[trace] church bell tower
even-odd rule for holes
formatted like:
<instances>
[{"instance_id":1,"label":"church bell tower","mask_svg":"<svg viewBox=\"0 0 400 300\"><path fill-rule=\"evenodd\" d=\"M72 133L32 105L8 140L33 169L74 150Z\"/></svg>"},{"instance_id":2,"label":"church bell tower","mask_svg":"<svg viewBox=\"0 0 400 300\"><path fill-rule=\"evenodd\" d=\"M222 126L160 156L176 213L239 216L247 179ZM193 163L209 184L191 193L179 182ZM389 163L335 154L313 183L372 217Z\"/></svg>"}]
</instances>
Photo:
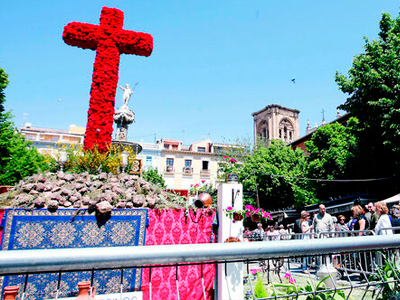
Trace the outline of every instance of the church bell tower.
<instances>
[{"instance_id":1,"label":"church bell tower","mask_svg":"<svg viewBox=\"0 0 400 300\"><path fill-rule=\"evenodd\" d=\"M259 111L255 112L252 114L254 122L254 143L258 139L262 139L269 143L273 139L279 139L288 144L299 138L299 110L284 107L276 104L272 104L267 106Z\"/></svg>"}]
</instances>

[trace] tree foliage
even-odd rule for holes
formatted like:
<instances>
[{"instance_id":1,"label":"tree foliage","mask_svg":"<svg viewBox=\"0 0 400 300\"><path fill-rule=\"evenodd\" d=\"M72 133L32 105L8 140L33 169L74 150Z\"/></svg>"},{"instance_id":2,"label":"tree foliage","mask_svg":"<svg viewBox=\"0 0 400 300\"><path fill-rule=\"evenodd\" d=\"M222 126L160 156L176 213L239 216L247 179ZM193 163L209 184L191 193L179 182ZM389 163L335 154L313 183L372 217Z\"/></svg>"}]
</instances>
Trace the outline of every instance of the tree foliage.
<instances>
[{"instance_id":1,"label":"tree foliage","mask_svg":"<svg viewBox=\"0 0 400 300\"><path fill-rule=\"evenodd\" d=\"M9 82L7 73L2 69L0 67L0 123L2 120L4 112L4 108L5 96L4 91L7 86Z\"/></svg>"},{"instance_id":2,"label":"tree foliage","mask_svg":"<svg viewBox=\"0 0 400 300\"><path fill-rule=\"evenodd\" d=\"M150 169L148 170L143 172L142 174L142 178L147 181L151 183L155 184L161 187L161 188L165 188L166 187L165 182L161 174L158 173L157 169Z\"/></svg>"},{"instance_id":3,"label":"tree foliage","mask_svg":"<svg viewBox=\"0 0 400 300\"><path fill-rule=\"evenodd\" d=\"M4 105L5 99L4 90L8 83L8 77L4 70L0 68L0 185L11 185L17 182L23 178L45 169L47 166L44 161L44 157L33 147L31 142L25 140L25 138L18 133L13 122L12 123L10 113L4 113Z\"/></svg>"},{"instance_id":4,"label":"tree foliage","mask_svg":"<svg viewBox=\"0 0 400 300\"><path fill-rule=\"evenodd\" d=\"M307 204L315 203L316 201L312 188L307 181L300 179L304 177L306 168L306 162L304 154L300 149L292 150L290 146L285 145L281 140L272 140L270 144L266 147L262 146L256 146L252 152L244 156L243 161L238 166L239 179L243 184L244 192L252 192L255 197L258 197L260 206L261 207L268 210L296 206L301 207Z\"/></svg>"},{"instance_id":5,"label":"tree foliage","mask_svg":"<svg viewBox=\"0 0 400 300\"><path fill-rule=\"evenodd\" d=\"M352 118L348 121L347 126L337 123L328 124L319 128L313 133L310 141L306 142L306 148L309 155L307 158L307 164L306 177L313 179L322 179L326 180L339 179L345 179L352 178L354 172L351 167L354 159L357 154L357 139L353 132L352 128L357 122L356 118ZM343 184L339 187L337 183L324 181L314 181L310 182L314 187L318 198L325 199L329 197L336 196L340 193L345 193Z\"/></svg>"},{"instance_id":6,"label":"tree foliage","mask_svg":"<svg viewBox=\"0 0 400 300\"><path fill-rule=\"evenodd\" d=\"M379 38L371 41L365 37L365 52L354 57L353 64L348 73L348 77L338 72L336 74L336 81L343 92L349 95L345 103L340 107L358 118L359 122L354 132L359 140L359 148L362 149L358 158L358 165L359 175L367 177L374 176L391 176L397 174L400 155L400 36L400 18L392 19L389 14L384 13L380 22L380 29Z\"/></svg>"}]
</instances>

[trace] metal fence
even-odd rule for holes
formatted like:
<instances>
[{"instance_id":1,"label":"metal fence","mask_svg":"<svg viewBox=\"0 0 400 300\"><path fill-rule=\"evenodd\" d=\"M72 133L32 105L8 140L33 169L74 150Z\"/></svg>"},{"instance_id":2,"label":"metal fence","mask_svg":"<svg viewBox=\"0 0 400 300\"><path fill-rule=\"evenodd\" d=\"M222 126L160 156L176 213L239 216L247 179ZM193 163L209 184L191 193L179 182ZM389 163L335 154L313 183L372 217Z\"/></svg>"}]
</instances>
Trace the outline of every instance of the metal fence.
<instances>
[{"instance_id":1,"label":"metal fence","mask_svg":"<svg viewBox=\"0 0 400 300\"><path fill-rule=\"evenodd\" d=\"M360 236L324 238L287 240L246 243L203 244L101 248L81 249L24 250L0 252L0 275L25 275L26 283L30 274L45 273L61 273L73 271L138 268L150 268L150 277L152 268L176 266L177 272L180 264L202 264L211 262L217 264L243 263L245 267L245 296L250 299L314 299L319 295L324 295L324 299L372 299L377 298L381 291L388 291L392 288L396 289L400 283L400 265L399 261L400 235L386 235L384 236ZM266 294L260 296L256 282L260 276ZM26 285L20 289L24 298L26 290ZM302 272L304 265L310 270L307 274ZM388 269L392 270L388 275Z\"/></svg>"}]
</instances>

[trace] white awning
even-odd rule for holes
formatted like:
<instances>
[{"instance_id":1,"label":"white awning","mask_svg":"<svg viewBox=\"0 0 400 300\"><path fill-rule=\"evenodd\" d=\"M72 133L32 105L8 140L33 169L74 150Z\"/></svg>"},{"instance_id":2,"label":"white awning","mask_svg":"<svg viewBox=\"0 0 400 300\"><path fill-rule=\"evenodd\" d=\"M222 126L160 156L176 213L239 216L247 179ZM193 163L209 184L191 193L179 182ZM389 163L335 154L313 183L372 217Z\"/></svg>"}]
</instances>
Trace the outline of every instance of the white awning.
<instances>
[{"instance_id":1,"label":"white awning","mask_svg":"<svg viewBox=\"0 0 400 300\"><path fill-rule=\"evenodd\" d=\"M381 201L387 204L391 203L398 202L400 201L400 194L398 194Z\"/></svg>"}]
</instances>

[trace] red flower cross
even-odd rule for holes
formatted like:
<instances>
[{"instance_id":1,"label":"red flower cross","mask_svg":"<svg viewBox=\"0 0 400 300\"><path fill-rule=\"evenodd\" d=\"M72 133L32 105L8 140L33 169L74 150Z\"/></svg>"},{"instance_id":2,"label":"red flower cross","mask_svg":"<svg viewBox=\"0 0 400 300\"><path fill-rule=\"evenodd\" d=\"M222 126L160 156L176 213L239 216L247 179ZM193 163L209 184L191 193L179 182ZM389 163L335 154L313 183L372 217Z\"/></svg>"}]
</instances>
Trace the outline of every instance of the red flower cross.
<instances>
[{"instance_id":1,"label":"red flower cross","mask_svg":"<svg viewBox=\"0 0 400 300\"><path fill-rule=\"evenodd\" d=\"M100 25L95 25L86 23L72 22L64 27L63 39L68 45L75 46L85 49L96 50L96 55L93 72L87 123L85 137L84 146L85 150L90 149L97 145L100 151L104 152L111 143L115 98L116 90L118 82L118 72L119 68L120 54L134 54L149 57L153 49L153 39L150 34L131 31L122 29L123 25L124 15L122 11L112 8L103 7L100 18Z\"/></svg>"}]
</instances>

